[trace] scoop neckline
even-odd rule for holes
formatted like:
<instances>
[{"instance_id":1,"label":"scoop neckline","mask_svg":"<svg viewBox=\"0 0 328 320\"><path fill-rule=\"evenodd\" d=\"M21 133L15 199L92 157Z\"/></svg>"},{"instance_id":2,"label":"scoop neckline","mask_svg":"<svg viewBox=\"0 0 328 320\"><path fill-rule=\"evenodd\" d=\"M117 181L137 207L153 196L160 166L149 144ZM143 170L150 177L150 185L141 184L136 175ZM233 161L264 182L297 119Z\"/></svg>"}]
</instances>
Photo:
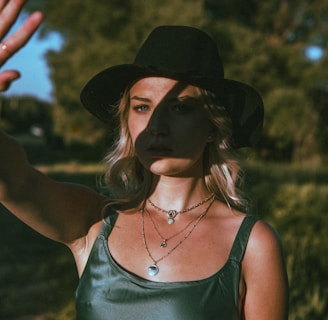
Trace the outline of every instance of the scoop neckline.
<instances>
[{"instance_id":1,"label":"scoop neckline","mask_svg":"<svg viewBox=\"0 0 328 320\"><path fill-rule=\"evenodd\" d=\"M111 265L113 267L123 276L133 281L133 282L152 287L172 287L191 286L200 285L209 282L213 279L221 276L224 271L229 265L229 263L233 262L237 262L231 258L231 254L232 248L231 249L228 257L224 264L215 272L207 277L197 280L192 280L170 281L165 282L163 281L156 281L144 278L131 272L127 270L116 261L112 255L109 248L107 239L103 234L102 236L103 244L108 258Z\"/></svg>"}]
</instances>

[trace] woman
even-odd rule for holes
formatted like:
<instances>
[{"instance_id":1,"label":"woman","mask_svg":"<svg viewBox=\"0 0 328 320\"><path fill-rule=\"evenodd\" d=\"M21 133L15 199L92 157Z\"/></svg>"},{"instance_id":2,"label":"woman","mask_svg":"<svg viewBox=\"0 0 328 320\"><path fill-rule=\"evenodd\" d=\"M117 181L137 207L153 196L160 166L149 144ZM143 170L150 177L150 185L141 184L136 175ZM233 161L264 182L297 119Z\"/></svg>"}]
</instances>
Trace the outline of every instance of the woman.
<instances>
[{"instance_id":1,"label":"woman","mask_svg":"<svg viewBox=\"0 0 328 320\"><path fill-rule=\"evenodd\" d=\"M76 294L78 319L287 319L287 280L280 242L274 230L254 216L244 214L239 208L245 208L245 203L237 187L239 166L232 152L239 147L252 145L259 135L263 119L262 99L254 89L240 82L224 79L223 67L214 42L208 35L197 29L180 26L162 26L153 30L140 49L133 64L114 66L101 72L88 82L81 94L82 103L92 113L114 129L118 128L118 140L107 157L106 179L110 194L108 198L80 185L58 183L41 174L30 166L21 147L3 133L0 137L1 152L0 200L11 212L40 233L69 247L74 255L80 279ZM1 44L0 57L2 63L24 44L42 20L41 13L35 13L22 29ZM22 1L3 1L1 17L4 21L2 36L14 20ZM18 74L11 73L0 78L2 91Z\"/></svg>"}]
</instances>

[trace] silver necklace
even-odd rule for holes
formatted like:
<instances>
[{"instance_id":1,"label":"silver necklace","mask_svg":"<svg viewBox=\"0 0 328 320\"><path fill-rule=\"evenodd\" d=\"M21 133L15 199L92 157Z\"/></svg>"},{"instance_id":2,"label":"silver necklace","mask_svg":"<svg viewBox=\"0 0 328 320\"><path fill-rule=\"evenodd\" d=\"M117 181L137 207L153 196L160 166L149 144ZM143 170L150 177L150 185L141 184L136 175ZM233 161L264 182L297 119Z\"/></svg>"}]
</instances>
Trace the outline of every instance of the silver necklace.
<instances>
[{"instance_id":1,"label":"silver necklace","mask_svg":"<svg viewBox=\"0 0 328 320\"><path fill-rule=\"evenodd\" d=\"M188 212L200 206L214 198L214 194L212 193L210 196L200 202L180 211L172 209L170 210L165 210L159 207L152 202L150 198L148 198L148 201L152 207L153 206L156 209L162 212L166 213L167 217L167 223L169 224L173 224L175 221L175 219L178 214Z\"/></svg>"},{"instance_id":2,"label":"silver necklace","mask_svg":"<svg viewBox=\"0 0 328 320\"><path fill-rule=\"evenodd\" d=\"M159 272L159 270L158 263L164 259L168 256L182 244L190 235L204 216L206 215L209 210L209 209L214 201L214 196L212 200L210 203L207 207L204 212L199 215L196 220L192 227L180 241L170 250L164 255L161 257L157 259L154 258L151 253L148 246L145 233L144 214L144 210L142 210L142 234L144 245L148 254L149 257L153 262L147 269L149 275L152 276L156 276Z\"/></svg>"},{"instance_id":3,"label":"silver necklace","mask_svg":"<svg viewBox=\"0 0 328 320\"><path fill-rule=\"evenodd\" d=\"M146 213L147 213L154 228L159 237L161 238L160 247L163 248L167 247L167 242L180 234L184 231L195 221L200 217L197 216L188 223L185 227L169 237L164 237L159 230L154 221L150 213L147 209L146 206L144 209Z\"/></svg>"}]
</instances>

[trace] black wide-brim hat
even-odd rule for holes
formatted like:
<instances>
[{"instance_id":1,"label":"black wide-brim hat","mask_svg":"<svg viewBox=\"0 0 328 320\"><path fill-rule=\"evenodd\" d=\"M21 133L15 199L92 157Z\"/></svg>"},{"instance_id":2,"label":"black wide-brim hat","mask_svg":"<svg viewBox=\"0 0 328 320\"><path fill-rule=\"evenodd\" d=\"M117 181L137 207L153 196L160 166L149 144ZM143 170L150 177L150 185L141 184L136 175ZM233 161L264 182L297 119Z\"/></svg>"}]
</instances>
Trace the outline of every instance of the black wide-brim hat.
<instances>
[{"instance_id":1,"label":"black wide-brim hat","mask_svg":"<svg viewBox=\"0 0 328 320\"><path fill-rule=\"evenodd\" d=\"M159 26L152 31L139 50L133 63L114 66L106 69L97 74L86 84L81 93L81 101L89 112L110 126L117 126L116 112L118 103L125 89L140 79L153 76L163 76L191 84L215 93L219 101L226 109L232 120L233 134L231 141L231 145L236 148L255 145L259 140L262 130L264 113L262 98L256 90L247 84L224 78L224 68L215 42L208 34L196 28L185 26Z\"/></svg>"}]
</instances>

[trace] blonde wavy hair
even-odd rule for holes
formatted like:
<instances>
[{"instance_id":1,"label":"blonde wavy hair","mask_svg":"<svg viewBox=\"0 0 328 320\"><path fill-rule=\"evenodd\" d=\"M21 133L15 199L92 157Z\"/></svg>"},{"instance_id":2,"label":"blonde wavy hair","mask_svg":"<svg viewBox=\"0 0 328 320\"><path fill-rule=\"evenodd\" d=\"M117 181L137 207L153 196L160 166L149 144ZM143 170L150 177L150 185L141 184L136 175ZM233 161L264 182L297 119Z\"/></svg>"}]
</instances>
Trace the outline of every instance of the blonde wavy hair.
<instances>
[{"instance_id":1,"label":"blonde wavy hair","mask_svg":"<svg viewBox=\"0 0 328 320\"><path fill-rule=\"evenodd\" d=\"M141 209L144 205L147 198L151 193L152 189L156 182L156 177L148 170L143 167L137 158L133 144L128 130L129 94L129 87L124 93L117 107L117 115L120 125L118 137L113 146L105 158L106 168L104 176L104 181L111 200L111 204L119 204L120 208L124 210L135 209ZM241 168L234 151L229 144L232 134L232 130L231 121L224 107L219 105L215 95L209 91L200 89L204 102L204 107L208 114L210 120L216 129L213 136L214 141L208 143L204 151L203 161L204 169L204 179L209 192L213 193L217 199L224 201L229 206L236 208L245 210L247 201L243 198L240 187L242 182Z\"/></svg>"}]
</instances>

